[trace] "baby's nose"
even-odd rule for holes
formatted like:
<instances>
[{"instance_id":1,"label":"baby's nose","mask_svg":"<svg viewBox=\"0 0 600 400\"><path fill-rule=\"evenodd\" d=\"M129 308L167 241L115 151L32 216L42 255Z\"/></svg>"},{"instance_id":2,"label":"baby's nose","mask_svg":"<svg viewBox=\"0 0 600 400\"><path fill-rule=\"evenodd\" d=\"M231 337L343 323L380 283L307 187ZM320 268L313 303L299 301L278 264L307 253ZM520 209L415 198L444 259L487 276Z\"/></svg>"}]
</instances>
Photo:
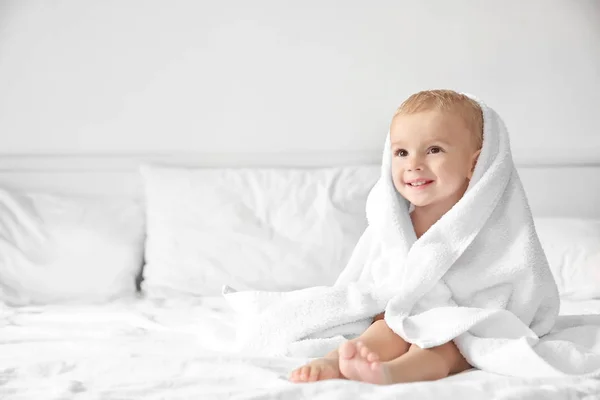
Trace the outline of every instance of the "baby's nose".
<instances>
[{"instance_id":1,"label":"baby's nose","mask_svg":"<svg viewBox=\"0 0 600 400\"><path fill-rule=\"evenodd\" d=\"M423 161L421 157L418 155L412 155L406 160L407 164L407 168L409 171L422 170L422 165Z\"/></svg>"}]
</instances>

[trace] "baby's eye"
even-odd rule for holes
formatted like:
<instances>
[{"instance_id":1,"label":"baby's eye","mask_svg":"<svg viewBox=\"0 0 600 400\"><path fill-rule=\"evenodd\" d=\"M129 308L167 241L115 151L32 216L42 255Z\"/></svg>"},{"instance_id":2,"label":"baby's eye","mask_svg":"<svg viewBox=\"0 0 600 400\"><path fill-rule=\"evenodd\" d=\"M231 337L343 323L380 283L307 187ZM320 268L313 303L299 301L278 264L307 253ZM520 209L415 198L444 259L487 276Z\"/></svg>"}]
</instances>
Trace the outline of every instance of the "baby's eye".
<instances>
[{"instance_id":1,"label":"baby's eye","mask_svg":"<svg viewBox=\"0 0 600 400\"><path fill-rule=\"evenodd\" d=\"M402 149L397 149L395 153L396 156L405 157L409 154L408 153L406 150Z\"/></svg>"},{"instance_id":2,"label":"baby's eye","mask_svg":"<svg viewBox=\"0 0 600 400\"><path fill-rule=\"evenodd\" d=\"M429 149L429 153L434 154L436 154L442 152L442 149L439 147L434 146Z\"/></svg>"}]
</instances>

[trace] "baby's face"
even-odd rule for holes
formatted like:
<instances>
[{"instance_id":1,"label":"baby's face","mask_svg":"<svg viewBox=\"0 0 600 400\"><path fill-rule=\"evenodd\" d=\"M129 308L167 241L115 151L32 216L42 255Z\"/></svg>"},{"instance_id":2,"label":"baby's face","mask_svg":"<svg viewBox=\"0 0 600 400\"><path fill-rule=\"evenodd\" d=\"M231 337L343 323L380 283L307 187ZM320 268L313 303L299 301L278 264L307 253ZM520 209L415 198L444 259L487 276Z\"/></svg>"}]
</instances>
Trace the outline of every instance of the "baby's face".
<instances>
[{"instance_id":1,"label":"baby's face","mask_svg":"<svg viewBox=\"0 0 600 400\"><path fill-rule=\"evenodd\" d=\"M390 129L392 160L392 175L394 184L399 193L418 208L433 205L442 205L449 209L460 199L466 190L479 152L476 146L473 136L460 116L438 111L426 111L408 115L398 115L393 119Z\"/></svg>"}]
</instances>

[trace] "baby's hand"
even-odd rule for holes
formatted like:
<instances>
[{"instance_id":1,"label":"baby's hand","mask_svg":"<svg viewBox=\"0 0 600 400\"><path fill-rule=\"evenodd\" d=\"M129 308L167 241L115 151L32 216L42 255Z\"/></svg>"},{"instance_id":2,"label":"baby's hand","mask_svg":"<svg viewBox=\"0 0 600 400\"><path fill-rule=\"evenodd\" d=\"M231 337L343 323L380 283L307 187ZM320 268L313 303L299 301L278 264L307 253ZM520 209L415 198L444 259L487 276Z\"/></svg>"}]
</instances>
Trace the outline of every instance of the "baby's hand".
<instances>
[{"instance_id":1,"label":"baby's hand","mask_svg":"<svg viewBox=\"0 0 600 400\"><path fill-rule=\"evenodd\" d=\"M339 367L339 360L336 358L319 358L293 371L290 376L290 380L295 383L312 382L329 379L341 379L342 377Z\"/></svg>"}]
</instances>

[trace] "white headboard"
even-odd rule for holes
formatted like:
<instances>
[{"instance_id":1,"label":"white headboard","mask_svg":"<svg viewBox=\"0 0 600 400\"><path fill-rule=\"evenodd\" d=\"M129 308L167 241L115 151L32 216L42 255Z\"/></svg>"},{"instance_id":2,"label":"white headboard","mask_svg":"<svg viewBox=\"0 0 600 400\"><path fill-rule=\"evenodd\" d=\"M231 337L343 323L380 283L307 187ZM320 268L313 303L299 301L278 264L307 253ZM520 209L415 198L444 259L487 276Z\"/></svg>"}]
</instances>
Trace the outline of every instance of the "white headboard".
<instances>
[{"instance_id":1,"label":"white headboard","mask_svg":"<svg viewBox=\"0 0 600 400\"><path fill-rule=\"evenodd\" d=\"M318 152L300 153L241 154L139 154L117 155L20 155L0 156L0 186L23 191L48 191L57 193L124 196L138 199L143 198L141 180L138 171L139 164L149 162L170 165L197 167L308 167L379 164L380 152ZM517 167L535 216L552 216L600 218L600 159L596 162L590 157L579 161L557 160L552 165L541 160L517 158Z\"/></svg>"}]
</instances>

